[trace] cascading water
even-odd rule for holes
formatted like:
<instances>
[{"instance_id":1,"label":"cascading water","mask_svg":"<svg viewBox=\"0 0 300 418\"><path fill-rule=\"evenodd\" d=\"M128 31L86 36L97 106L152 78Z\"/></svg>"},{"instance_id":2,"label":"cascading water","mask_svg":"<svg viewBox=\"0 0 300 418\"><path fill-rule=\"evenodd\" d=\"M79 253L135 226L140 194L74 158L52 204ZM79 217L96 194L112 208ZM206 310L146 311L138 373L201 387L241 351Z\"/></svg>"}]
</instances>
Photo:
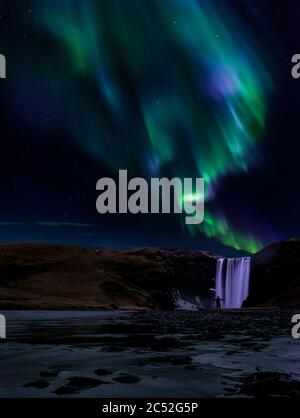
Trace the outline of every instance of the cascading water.
<instances>
[{"instance_id":1,"label":"cascading water","mask_svg":"<svg viewBox=\"0 0 300 418\"><path fill-rule=\"evenodd\" d=\"M217 260L216 277L216 282L215 295L220 297L223 301L222 305L226 308L240 308L245 300L248 297L249 287L250 267L251 257L243 257L241 258L231 258L227 259L221 258Z\"/></svg>"}]
</instances>

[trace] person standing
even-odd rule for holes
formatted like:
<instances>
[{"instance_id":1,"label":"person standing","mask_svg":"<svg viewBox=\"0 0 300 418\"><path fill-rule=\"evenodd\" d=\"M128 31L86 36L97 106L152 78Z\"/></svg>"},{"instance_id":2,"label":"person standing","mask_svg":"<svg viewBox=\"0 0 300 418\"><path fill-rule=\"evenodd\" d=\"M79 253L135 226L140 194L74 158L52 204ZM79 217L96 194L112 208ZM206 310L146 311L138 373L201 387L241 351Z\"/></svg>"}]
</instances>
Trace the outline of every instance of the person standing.
<instances>
[{"instance_id":1,"label":"person standing","mask_svg":"<svg viewBox=\"0 0 300 418\"><path fill-rule=\"evenodd\" d=\"M218 295L216 299L213 300L216 302L216 312L220 312L221 310L221 301L224 301L224 299L221 299Z\"/></svg>"}]
</instances>

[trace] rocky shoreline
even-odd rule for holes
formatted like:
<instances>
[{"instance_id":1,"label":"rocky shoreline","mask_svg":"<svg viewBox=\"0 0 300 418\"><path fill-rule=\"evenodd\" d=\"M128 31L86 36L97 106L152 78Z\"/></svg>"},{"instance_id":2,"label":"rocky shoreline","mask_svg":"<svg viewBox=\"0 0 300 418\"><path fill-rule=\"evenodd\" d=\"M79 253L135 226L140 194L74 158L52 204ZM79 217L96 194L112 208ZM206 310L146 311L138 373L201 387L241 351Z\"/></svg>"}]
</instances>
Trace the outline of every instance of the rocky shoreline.
<instances>
[{"instance_id":1,"label":"rocky shoreline","mask_svg":"<svg viewBox=\"0 0 300 418\"><path fill-rule=\"evenodd\" d=\"M5 361L6 367L0 370L1 397L133 397L277 397L300 398L300 366L299 341L291 338L291 320L294 310L268 310L237 311L222 313L171 311L123 312L11 312L6 313L9 327L8 339L0 344L0 360Z\"/></svg>"}]
</instances>

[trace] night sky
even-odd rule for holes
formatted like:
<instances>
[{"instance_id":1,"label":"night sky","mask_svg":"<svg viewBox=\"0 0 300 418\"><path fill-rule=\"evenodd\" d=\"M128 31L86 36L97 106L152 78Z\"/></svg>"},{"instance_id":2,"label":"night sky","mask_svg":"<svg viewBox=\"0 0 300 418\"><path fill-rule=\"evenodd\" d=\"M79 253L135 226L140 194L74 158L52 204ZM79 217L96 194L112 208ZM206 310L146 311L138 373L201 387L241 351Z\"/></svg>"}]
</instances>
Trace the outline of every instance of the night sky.
<instances>
[{"instance_id":1,"label":"night sky","mask_svg":"<svg viewBox=\"0 0 300 418\"><path fill-rule=\"evenodd\" d=\"M0 81L0 134L1 142L0 165L0 242L50 242L102 247L127 248L143 246L182 247L202 249L225 255L253 253L270 243L300 235L299 152L300 81L291 78L291 57L300 51L300 2L230 0L53 0L0 1L0 52L7 57L7 79ZM119 169L127 169L130 177L204 177L206 183L205 222L199 226L185 226L182 216L174 215L99 215L96 210L96 181L106 175L117 179Z\"/></svg>"}]
</instances>

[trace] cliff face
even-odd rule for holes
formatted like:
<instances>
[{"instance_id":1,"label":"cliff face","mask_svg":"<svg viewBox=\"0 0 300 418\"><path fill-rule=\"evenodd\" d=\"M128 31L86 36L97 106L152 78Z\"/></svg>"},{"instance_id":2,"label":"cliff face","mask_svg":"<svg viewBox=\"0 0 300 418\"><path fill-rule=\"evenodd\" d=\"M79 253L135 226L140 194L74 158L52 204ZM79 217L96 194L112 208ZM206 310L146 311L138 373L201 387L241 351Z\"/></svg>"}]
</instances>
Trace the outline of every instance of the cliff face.
<instances>
[{"instance_id":1,"label":"cliff face","mask_svg":"<svg viewBox=\"0 0 300 418\"><path fill-rule=\"evenodd\" d=\"M0 308L51 309L83 309L96 308L100 309L133 308L147 309L154 308L170 309L174 308L173 289L178 289L184 297L200 295L204 306L209 303L213 293L208 289L214 286L213 280L216 262L215 258L204 252L187 250L155 249L148 248L129 251L99 250L77 248L57 245L17 244L13 245L0 245Z\"/></svg>"},{"instance_id":2,"label":"cliff face","mask_svg":"<svg viewBox=\"0 0 300 418\"><path fill-rule=\"evenodd\" d=\"M300 306L300 239L292 239L287 241L281 242L267 246L252 257L249 296L244 306L267 306L290 307Z\"/></svg>"},{"instance_id":3,"label":"cliff face","mask_svg":"<svg viewBox=\"0 0 300 418\"><path fill-rule=\"evenodd\" d=\"M86 249L56 245L17 244L13 245L0 245L0 309L10 308L33 309L174 309L174 289L178 290L182 298L191 302L196 302L206 308L210 308L214 294L210 289L215 287L214 279L216 266L216 258L205 252L188 250L145 248L128 251ZM300 239L295 239L270 245L252 256L249 296L244 305L248 307L266 306L291 307L300 306Z\"/></svg>"}]
</instances>

